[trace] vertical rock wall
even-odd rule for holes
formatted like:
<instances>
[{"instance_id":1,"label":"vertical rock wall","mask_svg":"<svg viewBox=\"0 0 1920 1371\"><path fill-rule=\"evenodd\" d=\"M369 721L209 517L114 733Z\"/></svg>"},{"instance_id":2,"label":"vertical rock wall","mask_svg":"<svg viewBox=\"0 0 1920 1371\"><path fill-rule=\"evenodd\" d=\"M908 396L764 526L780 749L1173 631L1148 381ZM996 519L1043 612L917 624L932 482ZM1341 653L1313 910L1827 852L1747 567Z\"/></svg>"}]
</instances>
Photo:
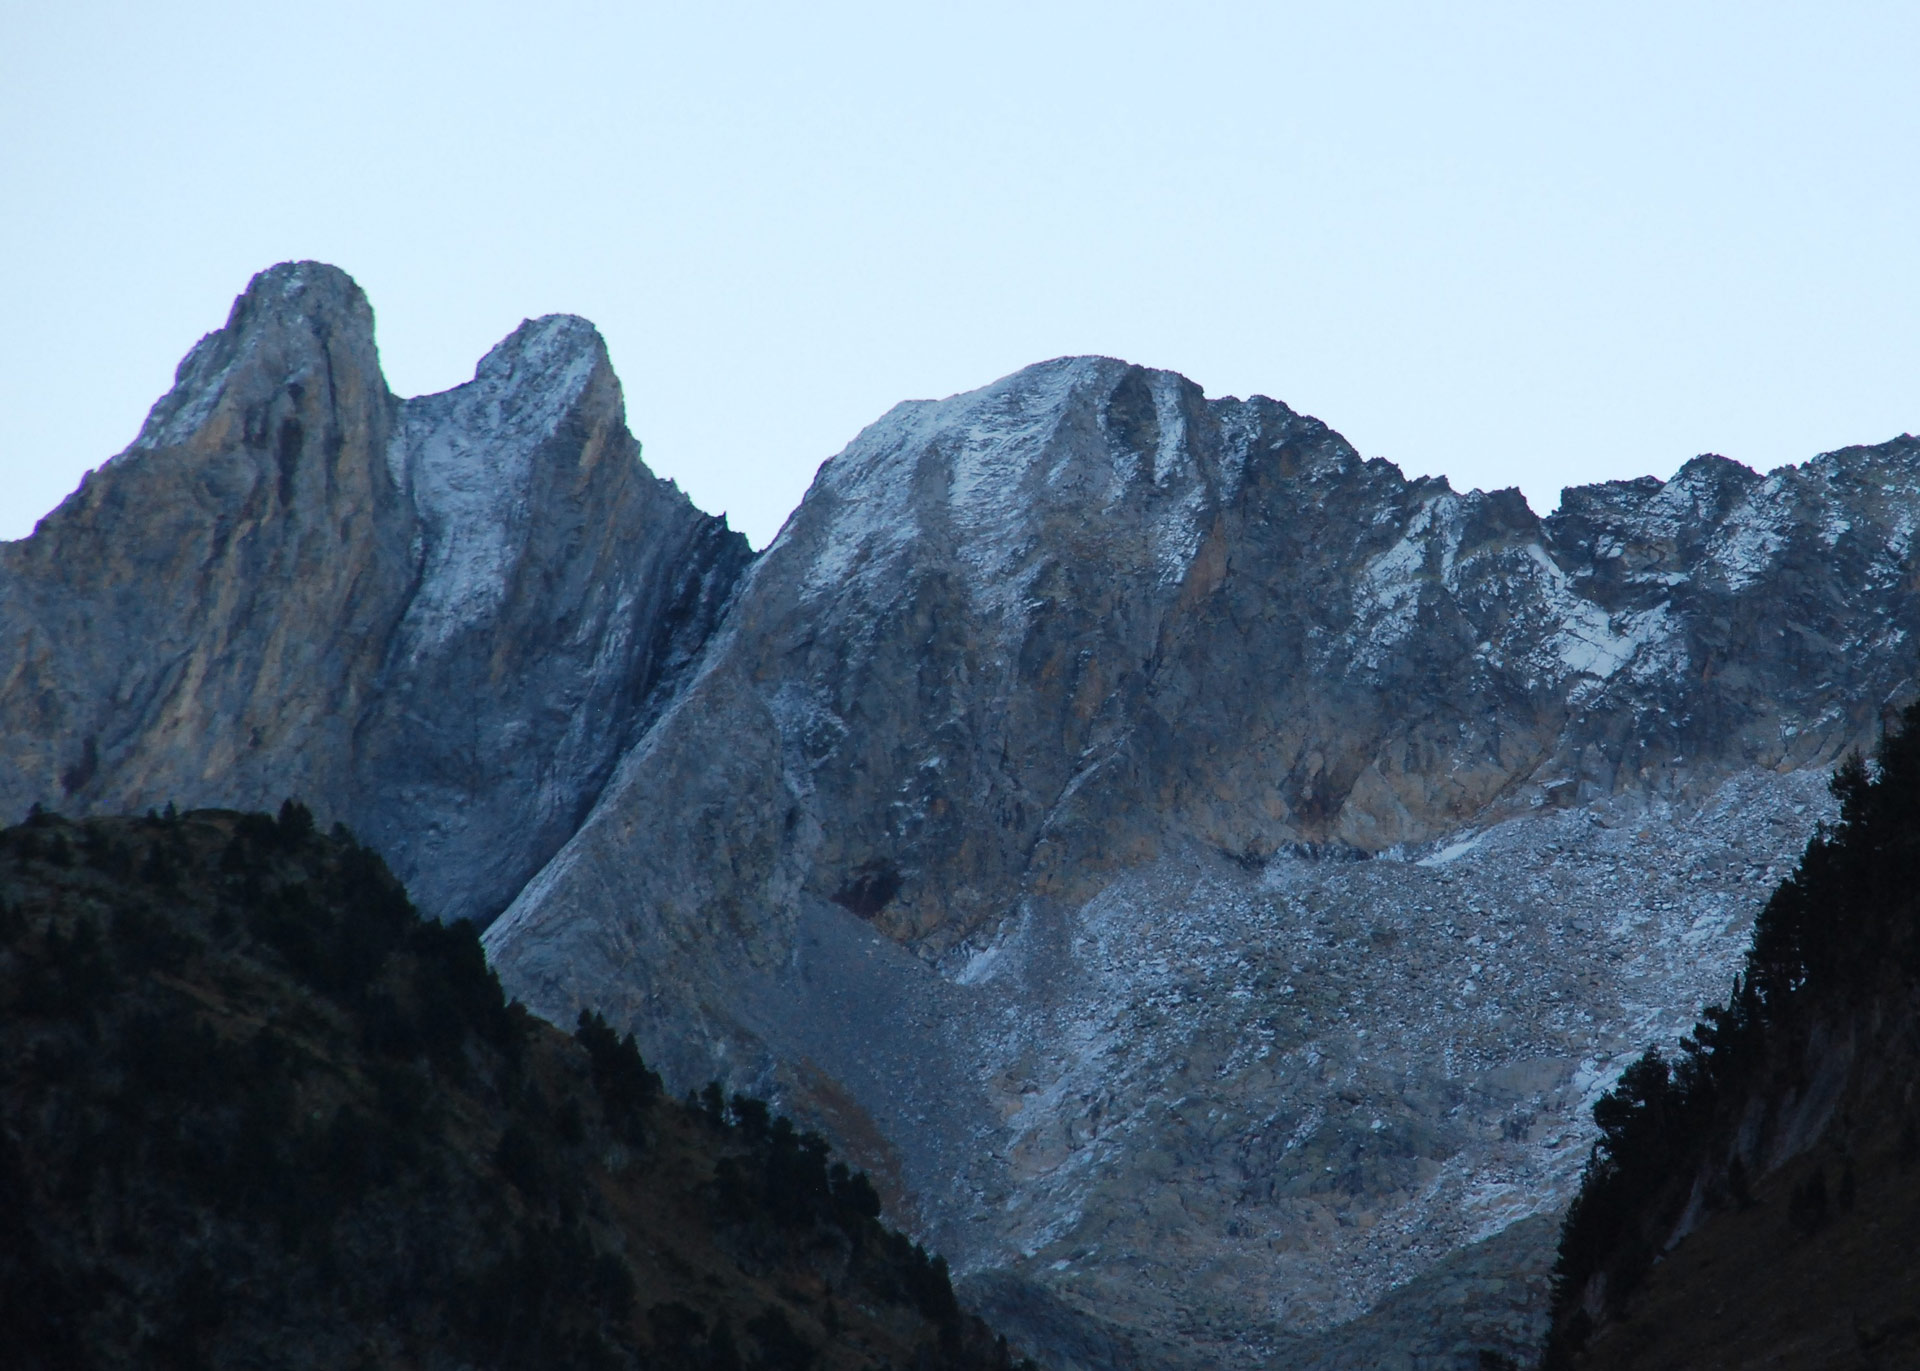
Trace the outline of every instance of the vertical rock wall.
<instances>
[{"instance_id":1,"label":"vertical rock wall","mask_svg":"<svg viewBox=\"0 0 1920 1371\"><path fill-rule=\"evenodd\" d=\"M0 811L18 813L35 801L73 813L137 809L168 803L270 807L292 794L376 844L432 913L491 918L574 830L616 762L693 658L750 555L744 541L647 472L624 423L621 395L598 334L582 320L554 316L525 324L483 360L473 382L442 395L396 400L381 378L367 299L341 271L299 262L264 271L185 361L132 447L97 471L27 539L0 546Z\"/></svg>"}]
</instances>

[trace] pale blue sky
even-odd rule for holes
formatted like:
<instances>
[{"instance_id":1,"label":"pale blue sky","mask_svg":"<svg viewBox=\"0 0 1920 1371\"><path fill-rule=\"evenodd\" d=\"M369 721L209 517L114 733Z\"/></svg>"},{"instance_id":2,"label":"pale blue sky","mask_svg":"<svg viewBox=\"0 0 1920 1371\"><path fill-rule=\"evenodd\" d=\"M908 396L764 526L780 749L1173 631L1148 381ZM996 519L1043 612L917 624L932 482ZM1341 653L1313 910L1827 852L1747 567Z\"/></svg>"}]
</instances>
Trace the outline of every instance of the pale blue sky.
<instances>
[{"instance_id":1,"label":"pale blue sky","mask_svg":"<svg viewBox=\"0 0 1920 1371\"><path fill-rule=\"evenodd\" d=\"M1710 449L1762 468L1920 427L1920 5L1904 4L743 5L23 4L0 4L0 537L14 537L131 437L179 358L258 268L295 256L334 261L371 294L388 378L402 395L449 387L524 316L566 310L594 319L608 339L649 464L764 543L823 460L897 400L966 390L1050 355L1095 351L1186 372L1213 394L1264 392L1328 420L1367 453L1483 488L1518 484L1544 513L1565 483L1656 473Z\"/></svg>"}]
</instances>

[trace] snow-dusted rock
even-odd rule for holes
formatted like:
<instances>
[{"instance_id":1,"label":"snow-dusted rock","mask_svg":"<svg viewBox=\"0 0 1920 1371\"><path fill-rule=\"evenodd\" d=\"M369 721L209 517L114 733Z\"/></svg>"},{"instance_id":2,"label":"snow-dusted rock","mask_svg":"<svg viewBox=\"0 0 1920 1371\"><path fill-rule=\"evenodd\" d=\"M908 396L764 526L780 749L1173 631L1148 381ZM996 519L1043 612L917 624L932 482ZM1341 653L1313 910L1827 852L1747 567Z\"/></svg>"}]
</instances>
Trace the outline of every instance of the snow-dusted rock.
<instances>
[{"instance_id":1,"label":"snow-dusted rock","mask_svg":"<svg viewBox=\"0 0 1920 1371\"><path fill-rule=\"evenodd\" d=\"M169 803L271 807L296 794L326 822L344 820L390 859L425 908L442 915L493 916L574 830L617 760L697 651L748 554L745 543L642 467L603 344L590 324L566 316L529 321L486 356L472 382L443 394L399 401L381 378L367 300L343 272L313 262L264 271L236 302L226 325L195 346L137 438L22 541L0 545L0 811L16 816L35 800L74 813Z\"/></svg>"},{"instance_id":2,"label":"snow-dusted rock","mask_svg":"<svg viewBox=\"0 0 1920 1371\"><path fill-rule=\"evenodd\" d=\"M1722 993L1756 906L1827 810L1822 771L1914 691L1920 442L1851 449L1764 476L1712 457L1655 480L1575 489L1543 520L1513 492L1460 492L1361 457L1326 426L1267 399L1209 401L1184 378L1095 357L1055 360L968 395L896 407L834 460L762 558L644 471L600 339L577 318L529 321L448 394L398 401L381 381L365 298L332 268L294 263L263 273L183 366L136 442L0 560L0 809L274 804L291 792L382 849L434 913L504 914L487 939L507 986L562 1023L590 1003L631 1027L678 1087L715 1077L775 1095L874 1170L896 1212L956 1261L966 1291L1056 1365L1474 1366L1480 1347L1518 1353L1538 1326L1552 1225L1590 1140L1586 1108L1629 1055L1682 1029L1703 997Z\"/></svg>"},{"instance_id":3,"label":"snow-dusted rock","mask_svg":"<svg viewBox=\"0 0 1920 1371\"><path fill-rule=\"evenodd\" d=\"M861 1154L1004 1323L1064 1364L1342 1362L1339 1327L1383 1299L1434 1336L1518 1351L1539 1309L1541 1258L1590 1137L1584 1109L1627 1054L1688 1024L1702 996L1722 993L1755 906L1823 814L1822 768L1873 731L1916 667L1909 542L1920 499L1920 443L1845 451L1764 478L1712 457L1675 476L1576 490L1544 521L1515 492L1463 493L1361 457L1325 426L1266 399L1209 401L1185 379L1096 357L1038 365L976 393L896 407L832 461L744 584L695 677L631 753L586 824L487 935L509 988L559 1020L592 1003L625 1022L682 1087L715 1075L772 1092ZM1526 1257L1509 1290L1431 1324L1477 1245L1499 1237Z\"/></svg>"}]
</instances>

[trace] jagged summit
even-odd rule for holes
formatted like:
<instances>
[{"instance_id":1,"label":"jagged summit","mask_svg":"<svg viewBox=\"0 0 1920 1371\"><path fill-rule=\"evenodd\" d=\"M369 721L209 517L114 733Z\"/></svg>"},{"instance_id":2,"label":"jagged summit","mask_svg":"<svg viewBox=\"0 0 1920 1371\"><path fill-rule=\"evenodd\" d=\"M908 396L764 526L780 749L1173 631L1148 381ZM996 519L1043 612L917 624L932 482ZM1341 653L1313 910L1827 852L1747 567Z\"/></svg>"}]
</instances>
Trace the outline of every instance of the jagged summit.
<instances>
[{"instance_id":1,"label":"jagged summit","mask_svg":"<svg viewBox=\"0 0 1920 1371\"><path fill-rule=\"evenodd\" d=\"M40 801L74 812L181 803L272 805L291 792L376 843L432 913L490 918L574 829L620 754L692 659L749 552L742 540L647 471L626 428L620 389L594 327L568 315L528 321L484 357L470 383L409 401L393 397L379 368L370 306L347 274L320 263L284 263L254 277L221 329L200 340L129 450L94 475L26 540L0 547L0 635L19 649L0 681L0 810Z\"/></svg>"},{"instance_id":2,"label":"jagged summit","mask_svg":"<svg viewBox=\"0 0 1920 1371\"><path fill-rule=\"evenodd\" d=\"M208 425L219 402L246 404L241 391L231 384L237 373L264 372L296 385L316 375L326 377L336 354L349 371L378 373L372 308L362 290L344 271L319 262L287 262L258 273L234 303L223 328L204 335L179 364L172 389L155 404L127 453L180 446Z\"/></svg>"},{"instance_id":3,"label":"jagged summit","mask_svg":"<svg viewBox=\"0 0 1920 1371\"><path fill-rule=\"evenodd\" d=\"M516 374L546 375L583 366L588 368L609 365L605 343L596 326L582 317L569 314L552 314L526 320L491 350L476 365L475 382L509 385Z\"/></svg>"},{"instance_id":4,"label":"jagged summit","mask_svg":"<svg viewBox=\"0 0 1920 1371\"><path fill-rule=\"evenodd\" d=\"M224 327L204 335L177 366L174 386L154 405L128 452L182 445L206 425L216 405L244 400L233 381L250 367L283 384L300 384L317 375L324 382L338 358L349 369L379 374L373 310L363 290L345 271L324 262L282 262L257 274L235 300ZM497 404L505 397L510 409L533 399L537 411L518 420L523 427L552 422L551 410L577 399L582 375L610 365L603 339L592 322L566 313L526 320L479 360L472 383L488 386Z\"/></svg>"},{"instance_id":5,"label":"jagged summit","mask_svg":"<svg viewBox=\"0 0 1920 1371\"><path fill-rule=\"evenodd\" d=\"M1920 611L1905 571L1920 497L1920 445L1902 440L1763 475L1705 458L1675 476L1574 490L1544 519L1515 491L1461 493L1360 455L1327 426L1268 399L1209 400L1186 379L1104 358L1062 358L960 396L897 406L832 460L744 582L698 673L628 758L586 823L487 935L491 956L514 991L557 1018L588 1001L616 1007L678 1082L748 1079L880 1146L865 1159L910 1197L1005 1321L1088 1365L1314 1355L1292 1339L1363 1311L1397 1282L1446 1279L1442 1257L1559 1203L1577 1172L1583 1100L1623 1044L1685 1026L1676 1010L1737 955L1748 875L1781 862L1820 814L1818 770L1876 730L1884 703L1912 689ZM1168 1180L1220 1199L1161 1214L1151 1202ZM1741 811L1766 837L1734 865L1720 864ZM1524 1305L1496 1330L1492 1345L1524 1351ZM1546 1223L1514 1248L1543 1270ZM1400 1045L1384 1054L1367 1037L1385 1023Z\"/></svg>"},{"instance_id":6,"label":"jagged summit","mask_svg":"<svg viewBox=\"0 0 1920 1371\"><path fill-rule=\"evenodd\" d=\"M820 529L828 544L809 571L811 588L828 589L853 561L877 570L880 549L924 542L963 562L984 592L1009 591L1036 517L1085 520L1081 531L1056 521L1049 530L1073 539L1122 540L1102 560L1144 559L1168 579L1181 575L1203 533L1197 521L1204 507L1234 498L1250 461L1268 459L1285 447L1343 466L1358 461L1351 448L1321 425L1267 399L1209 402L1188 378L1103 357L1067 357L1032 366L974 392L896 406L823 467L783 538Z\"/></svg>"}]
</instances>

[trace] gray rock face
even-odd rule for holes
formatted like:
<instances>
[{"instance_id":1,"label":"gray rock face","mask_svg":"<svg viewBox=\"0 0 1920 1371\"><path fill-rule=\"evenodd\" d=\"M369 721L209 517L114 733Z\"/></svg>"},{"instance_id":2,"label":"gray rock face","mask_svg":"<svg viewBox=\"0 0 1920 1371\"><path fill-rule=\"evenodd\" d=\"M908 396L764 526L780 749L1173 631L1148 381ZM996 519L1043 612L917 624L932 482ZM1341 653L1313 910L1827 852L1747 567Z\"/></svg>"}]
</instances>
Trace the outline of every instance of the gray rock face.
<instances>
[{"instance_id":1,"label":"gray rock face","mask_svg":"<svg viewBox=\"0 0 1920 1371\"><path fill-rule=\"evenodd\" d=\"M823 469L804 503L748 576L694 678L633 750L583 827L487 935L509 988L561 1021L587 1003L625 1020L680 1086L716 1075L774 1092L872 1165L1002 1320L1062 1365L1347 1363L1384 1337L1377 1314L1344 1350L1333 1332L1373 1306L1425 1321L1444 1265L1562 1203L1589 1139L1584 1111L1623 1054L1689 1023L1701 995L1721 993L1755 906L1825 810L1819 769L1871 734L1915 672L1911 539L1920 505L1920 442L1844 451L1766 477L1705 457L1674 477L1576 490L1544 521L1513 492L1461 494L1360 457L1327 427L1266 399L1209 401L1185 379L1103 359L1062 359L952 400L898 406ZM1435 1344L1524 1349L1549 1222L1531 1221L1531 1272Z\"/></svg>"},{"instance_id":2,"label":"gray rock face","mask_svg":"<svg viewBox=\"0 0 1920 1371\"><path fill-rule=\"evenodd\" d=\"M269 807L300 795L323 821L344 820L389 858L427 910L491 918L576 828L618 759L698 652L750 552L741 540L642 467L604 347L590 324L561 315L528 322L486 356L470 384L410 401L391 396L379 371L370 306L352 281L334 268L298 262L263 272L185 361L132 447L95 473L28 538L0 549L0 812L18 813L37 800L73 813L137 809L169 802Z\"/></svg>"}]
</instances>

